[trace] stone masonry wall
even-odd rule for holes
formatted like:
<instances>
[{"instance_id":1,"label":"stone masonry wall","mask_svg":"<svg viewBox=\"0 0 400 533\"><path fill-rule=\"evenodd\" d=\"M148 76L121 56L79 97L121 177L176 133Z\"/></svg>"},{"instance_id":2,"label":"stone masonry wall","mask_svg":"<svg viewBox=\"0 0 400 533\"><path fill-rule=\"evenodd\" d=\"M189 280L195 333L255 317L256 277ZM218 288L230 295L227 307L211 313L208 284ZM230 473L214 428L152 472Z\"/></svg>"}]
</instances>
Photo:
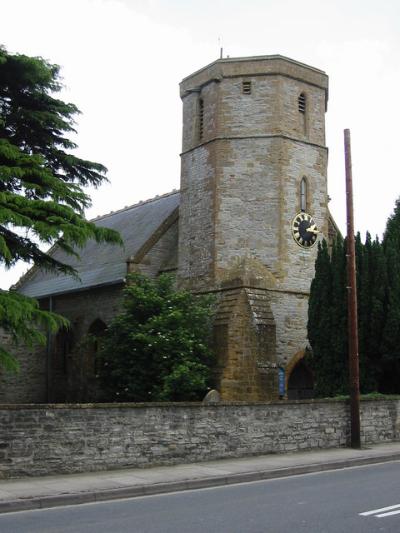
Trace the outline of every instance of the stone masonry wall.
<instances>
[{"instance_id":1,"label":"stone masonry wall","mask_svg":"<svg viewBox=\"0 0 400 533\"><path fill-rule=\"evenodd\" d=\"M175 222L154 245L145 256L144 256L139 265L135 265L137 270L143 274L151 278L155 278L160 271L167 271L176 270L177 264L178 227L178 222Z\"/></svg>"},{"instance_id":2,"label":"stone masonry wall","mask_svg":"<svg viewBox=\"0 0 400 533\"><path fill-rule=\"evenodd\" d=\"M71 345L69 352L62 354L56 348L57 344L57 336L51 339L50 383L49 396L51 402L80 401L85 397L85 391L91 388L95 381L94 372L94 362L86 358L85 351L77 350L77 346L83 341L90 330L91 325L98 319L107 326L120 308L123 285L119 284L58 296L53 299L53 310L69 319L70 323Z\"/></svg>"},{"instance_id":3,"label":"stone masonry wall","mask_svg":"<svg viewBox=\"0 0 400 533\"><path fill-rule=\"evenodd\" d=\"M0 401L4 403L43 403L47 401L64 401L68 397L71 401L76 399L68 393L72 383L76 388L79 384L79 372L84 371L81 362L74 360L73 352L63 355L55 352L54 346L57 342L56 336L51 337L51 353L49 362L46 346L37 346L33 348L29 348L23 345L16 346L6 339L4 332L0 340L10 346L9 351L14 354L20 364L20 370L18 374L13 374L0 371ZM105 287L63 295L53 297L53 311L66 317L70 322L69 332L73 339L73 346L79 343L88 332L90 325L98 318L107 325L119 310L122 294L122 284ZM48 302L43 299L42 304L48 308Z\"/></svg>"},{"instance_id":4,"label":"stone masonry wall","mask_svg":"<svg viewBox=\"0 0 400 533\"><path fill-rule=\"evenodd\" d=\"M180 283L183 287L197 290L210 289L214 284L214 212L215 196L214 192L215 170L215 147L200 148L196 151L182 156L181 181L181 201L179 215L179 253L178 268Z\"/></svg>"},{"instance_id":5,"label":"stone masonry wall","mask_svg":"<svg viewBox=\"0 0 400 533\"><path fill-rule=\"evenodd\" d=\"M266 290L237 288L224 291L219 304L214 326L214 342L218 349L219 358L215 370L215 388L220 391L221 397L224 401L233 401L238 400L250 402L270 401L278 398L277 366L276 361L276 325L271 309L269 296Z\"/></svg>"},{"instance_id":6,"label":"stone masonry wall","mask_svg":"<svg viewBox=\"0 0 400 533\"><path fill-rule=\"evenodd\" d=\"M301 249L292 238L291 222L300 209L299 200L300 183L303 176L307 176L309 210L313 215L319 229L327 236L327 208L326 169L326 150L284 140L270 139L254 140L242 139L228 142L219 142L218 147L219 164L222 170L216 191L215 237L215 274L216 282L225 277L238 257L251 257L256 259L269 269L283 290L308 291L314 274L314 265L317 253L317 247L310 249ZM199 181L191 183L194 191L199 186ZM210 233L203 228L203 241ZM193 174L197 176L202 174L201 169L197 168L198 174L192 169Z\"/></svg>"},{"instance_id":7,"label":"stone masonry wall","mask_svg":"<svg viewBox=\"0 0 400 533\"><path fill-rule=\"evenodd\" d=\"M173 404L49 405L0 405L0 478L6 478L134 467L147 467L271 453L293 452L299 450L346 446L349 438L349 406L343 401L299 401L265 404L224 404L214 405L192 404ZM361 409L362 444L400 440L400 400L362 401Z\"/></svg>"},{"instance_id":8,"label":"stone masonry wall","mask_svg":"<svg viewBox=\"0 0 400 533\"><path fill-rule=\"evenodd\" d=\"M46 365L46 349L42 346L28 347L23 344L16 345L4 331L0 330L0 338L1 344L9 350L16 358L21 366L18 374L7 372L3 369L0 369L0 402L5 403L25 403L23 402L41 403L46 402L47 398Z\"/></svg>"},{"instance_id":9,"label":"stone masonry wall","mask_svg":"<svg viewBox=\"0 0 400 533\"><path fill-rule=\"evenodd\" d=\"M276 323L276 356L278 365L284 368L298 352L304 350L307 345L308 298L307 294L276 291L271 291L269 294L271 302L271 306Z\"/></svg>"}]
</instances>

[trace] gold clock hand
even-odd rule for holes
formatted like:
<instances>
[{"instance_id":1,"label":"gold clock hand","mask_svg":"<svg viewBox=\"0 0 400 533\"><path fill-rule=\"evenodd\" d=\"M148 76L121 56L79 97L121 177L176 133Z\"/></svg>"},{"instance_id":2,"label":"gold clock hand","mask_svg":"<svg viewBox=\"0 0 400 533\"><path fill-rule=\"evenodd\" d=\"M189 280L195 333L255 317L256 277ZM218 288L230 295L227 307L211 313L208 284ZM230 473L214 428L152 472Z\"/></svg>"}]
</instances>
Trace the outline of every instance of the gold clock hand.
<instances>
[{"instance_id":1,"label":"gold clock hand","mask_svg":"<svg viewBox=\"0 0 400 533\"><path fill-rule=\"evenodd\" d=\"M307 228L306 231L312 233L317 234L320 232L315 228L317 227L314 226Z\"/></svg>"}]
</instances>

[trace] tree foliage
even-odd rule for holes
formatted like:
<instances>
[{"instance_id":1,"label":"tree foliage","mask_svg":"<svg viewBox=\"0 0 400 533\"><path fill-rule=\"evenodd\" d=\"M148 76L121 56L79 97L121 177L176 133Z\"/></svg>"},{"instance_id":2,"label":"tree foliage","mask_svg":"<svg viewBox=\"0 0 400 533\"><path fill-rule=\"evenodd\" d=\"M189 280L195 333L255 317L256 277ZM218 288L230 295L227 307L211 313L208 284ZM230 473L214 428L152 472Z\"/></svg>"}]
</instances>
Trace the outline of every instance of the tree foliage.
<instances>
[{"instance_id":1,"label":"tree foliage","mask_svg":"<svg viewBox=\"0 0 400 533\"><path fill-rule=\"evenodd\" d=\"M67 321L61 316L40 309L37 300L22 295L15 292L10 294L6 291L0 291L0 323L2 327L10 336L15 343L22 341L28 346L32 346L36 343L43 344L47 341L44 331L56 332L61 325L67 327ZM5 369L14 371L18 370L18 364L14 357L0 344L0 361Z\"/></svg>"},{"instance_id":2,"label":"tree foliage","mask_svg":"<svg viewBox=\"0 0 400 533\"><path fill-rule=\"evenodd\" d=\"M75 248L83 245L90 237L97 241L120 242L118 235L110 230L96 226L85 219L83 210L90 205L90 198L82 189L88 185L98 186L106 179L104 166L75 156L71 152L77 145L66 136L75 132L74 118L79 112L76 106L56 98L55 94L61 90L60 69L41 58L8 53L5 48L0 47L0 264L8 269L21 260L45 269L75 274L74 270L68 265L58 261L42 249L43 245L50 245L54 243L68 253L76 255ZM43 340L43 336L36 332L35 324L43 323L52 328L62 324L63 320L40 310L35 302L10 291L0 291L0 325L15 338L27 342ZM9 355L3 347L0 351L0 361L13 364Z\"/></svg>"},{"instance_id":3,"label":"tree foliage","mask_svg":"<svg viewBox=\"0 0 400 533\"><path fill-rule=\"evenodd\" d=\"M400 283L400 200L397 200L395 207L394 212L389 218L387 223L383 241L383 248L386 259L387 275L385 297L385 318L383 328L381 348L382 360L382 371L384 379L384 383L383 392L387 392L400 391Z\"/></svg>"},{"instance_id":4,"label":"tree foliage","mask_svg":"<svg viewBox=\"0 0 400 533\"><path fill-rule=\"evenodd\" d=\"M210 379L210 369L213 359L209 344L213 312L213 298L205 295L194 295L186 291L176 291L173 287L173 281L170 276L163 275L154 281L142 275L136 274L130 276L124 295L122 312L115 318L107 329L103 341L103 346L98 357L98 370L101 386L105 393L104 399L108 401L161 401L200 400L207 391Z\"/></svg>"},{"instance_id":5,"label":"tree foliage","mask_svg":"<svg viewBox=\"0 0 400 533\"><path fill-rule=\"evenodd\" d=\"M376 391L384 393L400 393L400 201L397 201L393 215L388 220L382 243L377 237L374 241L367 232L364 244L359 234L356 237L356 253L360 379L360 389L363 394ZM313 370L315 379L315 391L317 396L333 396L348 393L348 352L346 271L345 266L346 242L339 237L330 254L325 242L319 245L315 276L311 286L309 308L308 335L313 354L307 358Z\"/></svg>"},{"instance_id":6,"label":"tree foliage","mask_svg":"<svg viewBox=\"0 0 400 533\"><path fill-rule=\"evenodd\" d=\"M309 305L308 337L312 350L312 357L308 356L308 361L313 370L315 381L315 395L320 396L331 396L346 392L348 382L347 378L345 360L347 352L346 339L347 316L345 302L346 295L345 282L345 265L344 244L342 239L338 238L329 254L326 240L319 244L316 265L316 273L311 285Z\"/></svg>"}]
</instances>

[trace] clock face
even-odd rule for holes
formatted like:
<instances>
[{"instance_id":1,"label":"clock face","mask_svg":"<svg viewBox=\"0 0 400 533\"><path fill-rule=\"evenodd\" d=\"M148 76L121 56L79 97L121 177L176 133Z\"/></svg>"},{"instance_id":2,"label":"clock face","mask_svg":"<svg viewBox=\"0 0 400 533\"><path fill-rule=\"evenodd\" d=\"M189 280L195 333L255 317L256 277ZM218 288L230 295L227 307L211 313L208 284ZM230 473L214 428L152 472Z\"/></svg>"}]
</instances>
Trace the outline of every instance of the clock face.
<instances>
[{"instance_id":1,"label":"clock face","mask_svg":"<svg viewBox=\"0 0 400 533\"><path fill-rule=\"evenodd\" d=\"M300 212L293 219L291 228L293 237L298 245L304 248L311 248L316 242L319 231L318 230L314 220L313 220L312 216L304 212Z\"/></svg>"}]
</instances>

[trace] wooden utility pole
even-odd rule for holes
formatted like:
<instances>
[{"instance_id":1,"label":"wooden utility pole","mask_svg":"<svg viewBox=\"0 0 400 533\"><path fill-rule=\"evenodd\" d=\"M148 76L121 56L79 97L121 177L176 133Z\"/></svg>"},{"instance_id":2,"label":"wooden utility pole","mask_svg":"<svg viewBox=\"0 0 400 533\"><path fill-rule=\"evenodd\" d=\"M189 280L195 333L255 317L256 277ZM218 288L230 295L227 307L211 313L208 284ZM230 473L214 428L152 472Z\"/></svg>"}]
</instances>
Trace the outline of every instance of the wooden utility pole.
<instances>
[{"instance_id":1,"label":"wooden utility pole","mask_svg":"<svg viewBox=\"0 0 400 533\"><path fill-rule=\"evenodd\" d=\"M354 227L353 202L352 171L350 135L350 130L345 128L344 135L346 181L347 230L347 279L348 301L348 336L349 358L350 400L351 432L351 448L361 448L360 433L360 403L359 380L358 326L357 321L357 296L356 275L355 252Z\"/></svg>"}]
</instances>

